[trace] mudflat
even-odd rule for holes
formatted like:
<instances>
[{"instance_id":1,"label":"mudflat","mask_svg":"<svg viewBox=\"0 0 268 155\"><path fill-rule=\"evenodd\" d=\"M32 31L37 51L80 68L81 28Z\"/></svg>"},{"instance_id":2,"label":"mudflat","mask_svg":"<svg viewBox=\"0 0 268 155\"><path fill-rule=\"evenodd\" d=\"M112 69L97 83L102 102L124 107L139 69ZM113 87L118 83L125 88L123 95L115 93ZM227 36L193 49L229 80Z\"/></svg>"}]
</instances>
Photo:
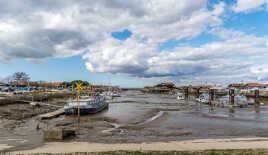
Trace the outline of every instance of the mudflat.
<instances>
[{"instance_id":1,"label":"mudflat","mask_svg":"<svg viewBox=\"0 0 268 155\"><path fill-rule=\"evenodd\" d=\"M215 107L212 111L208 105L200 105L193 100L185 101L177 101L176 96L168 95L144 94L138 91L126 91L121 93L122 97L114 99L110 104L109 109L97 114L91 115L81 116L80 120L75 116L63 116L47 120L39 120L37 115L54 110L46 107L34 108L25 104L2 105L0 109L0 144L3 151L16 151L29 150L49 145L43 138L43 130L72 129L77 133L75 137L70 137L61 141L57 141L58 145L66 145L74 142L83 145L92 144L109 146L115 144L121 144L139 146L142 144L154 144L173 145L173 143L178 143L196 139L211 139L254 138L266 138L268 134L268 106L262 106L257 109L254 107L241 108L237 107L232 112L226 107ZM62 100L61 101L49 102L49 104L64 105Z\"/></svg>"}]
</instances>

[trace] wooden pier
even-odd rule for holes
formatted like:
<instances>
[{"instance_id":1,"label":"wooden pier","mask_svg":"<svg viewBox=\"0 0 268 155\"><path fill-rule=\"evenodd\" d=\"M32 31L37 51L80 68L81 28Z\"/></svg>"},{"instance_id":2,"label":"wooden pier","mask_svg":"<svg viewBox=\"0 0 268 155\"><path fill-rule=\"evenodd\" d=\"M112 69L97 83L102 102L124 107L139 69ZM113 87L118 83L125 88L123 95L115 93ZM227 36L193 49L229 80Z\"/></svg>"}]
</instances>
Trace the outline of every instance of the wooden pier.
<instances>
[{"instance_id":1,"label":"wooden pier","mask_svg":"<svg viewBox=\"0 0 268 155\"><path fill-rule=\"evenodd\" d=\"M44 106L53 107L57 109L58 109L58 110L44 114L40 115L39 116L40 119L49 119L57 117L65 113L65 111L63 107L61 106L49 104L41 102L37 102L24 100L17 100L17 102L20 102L27 103L33 106Z\"/></svg>"},{"instance_id":2,"label":"wooden pier","mask_svg":"<svg viewBox=\"0 0 268 155\"><path fill-rule=\"evenodd\" d=\"M62 108L62 106L54 105L41 102L30 101L24 100L16 100L16 102L20 102L27 103L32 105L36 105L37 107L37 105L42 106L48 106L58 108Z\"/></svg>"},{"instance_id":3,"label":"wooden pier","mask_svg":"<svg viewBox=\"0 0 268 155\"><path fill-rule=\"evenodd\" d=\"M49 119L54 118L61 115L65 113L65 109L63 108L60 109L49 113L48 113L40 115L39 118L42 119Z\"/></svg>"}]
</instances>

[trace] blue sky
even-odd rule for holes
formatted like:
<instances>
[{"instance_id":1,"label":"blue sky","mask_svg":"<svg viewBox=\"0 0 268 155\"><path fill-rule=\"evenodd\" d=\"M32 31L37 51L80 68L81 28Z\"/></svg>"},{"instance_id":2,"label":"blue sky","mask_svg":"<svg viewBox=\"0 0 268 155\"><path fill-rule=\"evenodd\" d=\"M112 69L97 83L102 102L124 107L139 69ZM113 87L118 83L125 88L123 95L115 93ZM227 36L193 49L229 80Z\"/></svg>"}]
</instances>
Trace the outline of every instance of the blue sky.
<instances>
[{"instance_id":1,"label":"blue sky","mask_svg":"<svg viewBox=\"0 0 268 155\"><path fill-rule=\"evenodd\" d=\"M239 0L235 1L229 0L197 0L193 2L187 0L177 1L152 0L152 4L149 0L134 0L130 2L115 1L110 3L106 1L90 2L70 0L54 2L35 3L31 0L25 0L29 3L14 1L0 1L0 4L9 3L8 7L2 8L0 12L0 78L4 78L20 71L28 73L34 81L69 81L78 79L85 80L95 84L107 84L118 85L122 87L141 87L165 81L171 81L179 85L208 83L212 84L219 83L223 84L242 81L268 83L268 65L266 61L268 57L268 4L267 0Z\"/></svg>"}]
</instances>

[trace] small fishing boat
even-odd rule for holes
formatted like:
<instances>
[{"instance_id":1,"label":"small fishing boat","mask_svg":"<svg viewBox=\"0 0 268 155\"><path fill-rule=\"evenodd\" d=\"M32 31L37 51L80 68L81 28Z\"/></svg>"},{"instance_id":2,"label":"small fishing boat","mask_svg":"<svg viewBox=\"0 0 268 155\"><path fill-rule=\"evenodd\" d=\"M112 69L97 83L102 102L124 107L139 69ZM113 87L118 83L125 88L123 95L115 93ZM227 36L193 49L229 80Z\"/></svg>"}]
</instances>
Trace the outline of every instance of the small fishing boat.
<instances>
[{"instance_id":1,"label":"small fishing boat","mask_svg":"<svg viewBox=\"0 0 268 155\"><path fill-rule=\"evenodd\" d=\"M72 114L77 115L78 113L78 102L79 104L80 113L81 115L92 114L97 113L105 109L109 106L107 102L105 102L105 97L103 96L81 96L80 99L79 103L78 100L74 100L70 102L69 101L65 107L64 106L65 110L65 114L67 115L71 115Z\"/></svg>"},{"instance_id":2,"label":"small fishing boat","mask_svg":"<svg viewBox=\"0 0 268 155\"><path fill-rule=\"evenodd\" d=\"M114 97L121 97L121 94L119 92L115 91L113 92L112 92L111 96Z\"/></svg>"},{"instance_id":3,"label":"small fishing boat","mask_svg":"<svg viewBox=\"0 0 268 155\"><path fill-rule=\"evenodd\" d=\"M240 105L247 105L250 103L246 100L248 99L243 95L236 95L235 97L234 95L234 100L235 104Z\"/></svg>"},{"instance_id":4,"label":"small fishing boat","mask_svg":"<svg viewBox=\"0 0 268 155\"><path fill-rule=\"evenodd\" d=\"M197 97L197 101L201 103L205 103L203 104L209 103L209 95L205 93L204 93L200 95L198 99Z\"/></svg>"},{"instance_id":5,"label":"small fishing boat","mask_svg":"<svg viewBox=\"0 0 268 155\"><path fill-rule=\"evenodd\" d=\"M184 100L185 98L183 93L178 92L176 93L177 97L177 100Z\"/></svg>"}]
</instances>

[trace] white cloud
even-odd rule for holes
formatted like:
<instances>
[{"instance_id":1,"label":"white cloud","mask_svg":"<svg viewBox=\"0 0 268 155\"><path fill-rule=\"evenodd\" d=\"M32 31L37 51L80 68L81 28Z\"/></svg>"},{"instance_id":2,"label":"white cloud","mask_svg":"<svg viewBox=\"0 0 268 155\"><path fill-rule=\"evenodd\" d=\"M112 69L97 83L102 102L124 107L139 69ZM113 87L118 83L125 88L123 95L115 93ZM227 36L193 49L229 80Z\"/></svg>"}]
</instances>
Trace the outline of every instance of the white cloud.
<instances>
[{"instance_id":1,"label":"white cloud","mask_svg":"<svg viewBox=\"0 0 268 155\"><path fill-rule=\"evenodd\" d=\"M18 2L13 0L9 0L9 5L5 5L0 2L0 44L2 48L0 52L0 60L7 62L17 58L42 60L53 57L67 57L83 53L88 45L92 45L109 37L111 32L129 29L135 38L145 38L153 45L170 40L186 39L193 38L205 31L207 27L211 27L220 25L222 21L220 17L224 10L224 3L215 4L214 10L209 11L207 8L207 0L197 0L193 1L183 0L179 2L175 0L135 0L131 1L113 0L109 1L103 0L95 1L91 0L87 1L77 1L73 0L65 1L61 0L53 2L49 1L39 1L31 0L27 3Z\"/></svg>"},{"instance_id":2,"label":"white cloud","mask_svg":"<svg viewBox=\"0 0 268 155\"><path fill-rule=\"evenodd\" d=\"M156 46L151 46L149 45L130 38L125 41L121 41L113 38L108 38L105 40L97 43L88 47L89 52L82 57L89 60L86 65L89 70L93 72L112 73L124 73L136 76L141 76L148 68L148 64L147 59L153 56L155 51L157 50ZM96 65L94 68L92 64Z\"/></svg>"},{"instance_id":3,"label":"white cloud","mask_svg":"<svg viewBox=\"0 0 268 155\"><path fill-rule=\"evenodd\" d=\"M260 6L265 4L268 5L268 1L266 0L238 0L236 5L234 7L233 5L233 10L236 12L241 12L248 11L259 8Z\"/></svg>"},{"instance_id":4,"label":"white cloud","mask_svg":"<svg viewBox=\"0 0 268 155\"><path fill-rule=\"evenodd\" d=\"M118 74L126 74L131 76L156 78L159 77L175 77L185 81L202 80L206 79L211 80L236 79L244 78L249 79L261 72L254 73L249 69L255 66L254 62L260 56L263 58L268 58L267 49L262 45L268 44L267 38L250 35L237 31L219 28L223 21L221 17L224 13L226 7L225 3L221 2L212 6L212 10L207 10L207 0L197 0L193 1L185 0L138 0L127 1L119 0L92 0L86 1L68 0L59 0L52 3L51 1L43 1L29 0L29 4L10 0L8 6L2 5L0 0L0 61L4 62L8 62L14 59L24 59L32 61L40 61L55 57L59 58L64 57L68 57L81 54L86 61L86 66L89 71L96 72ZM209 30L209 34L216 35L224 41L211 42L197 47L182 45L175 48L174 51L159 51L158 45L170 40L192 39ZM238 0L237 5L233 6L236 12L245 11L255 8L267 2L259 0L254 4L249 0ZM124 30L127 29L133 33L131 38L121 41L111 37L111 32Z\"/></svg>"},{"instance_id":5,"label":"white cloud","mask_svg":"<svg viewBox=\"0 0 268 155\"><path fill-rule=\"evenodd\" d=\"M248 35L242 32L220 28L216 28L210 31L211 34L216 35L224 39L224 41L215 42L204 44L199 47L183 46L176 47L173 52L168 51L156 52L158 46L151 46L151 42L140 42L131 37L125 41L121 41L111 38L90 47L89 48L90 52L84 57L88 61L87 68L91 71L95 72L116 73L127 74L132 76L147 77L172 77L187 81L195 81L197 76L199 81L203 80L218 81L249 79L253 79L257 76L263 75L262 73L252 72L251 68L255 66L256 55L260 55L264 58L268 58L267 49L260 45L265 45L267 38L260 38L253 35Z\"/></svg>"},{"instance_id":6,"label":"white cloud","mask_svg":"<svg viewBox=\"0 0 268 155\"><path fill-rule=\"evenodd\" d=\"M268 40L266 43L266 47L268 48Z\"/></svg>"}]
</instances>

